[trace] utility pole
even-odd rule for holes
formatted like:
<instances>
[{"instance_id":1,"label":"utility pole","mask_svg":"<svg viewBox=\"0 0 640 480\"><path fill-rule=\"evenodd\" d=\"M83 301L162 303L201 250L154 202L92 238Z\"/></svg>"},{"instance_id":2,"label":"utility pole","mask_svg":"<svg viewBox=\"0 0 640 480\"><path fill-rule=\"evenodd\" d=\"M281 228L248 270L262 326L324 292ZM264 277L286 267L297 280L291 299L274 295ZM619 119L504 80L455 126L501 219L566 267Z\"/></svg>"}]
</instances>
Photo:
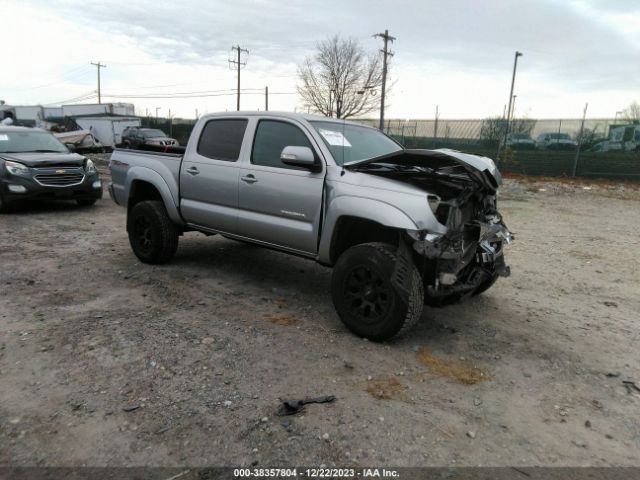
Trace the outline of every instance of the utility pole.
<instances>
[{"instance_id":1,"label":"utility pole","mask_svg":"<svg viewBox=\"0 0 640 480\"><path fill-rule=\"evenodd\" d=\"M232 50L237 50L237 60L229 60L229 65L233 64L237 66L237 111L241 110L240 109L240 71L242 66L246 66L246 61L244 62L241 61L241 53L244 52L248 55L249 51L240 47L239 45L235 45L237 46L232 46Z\"/></svg>"},{"instance_id":2,"label":"utility pole","mask_svg":"<svg viewBox=\"0 0 640 480\"><path fill-rule=\"evenodd\" d=\"M513 95L517 66L518 58L524 55L520 52L516 50L514 60L514 65L513 69L511 86L507 111L507 119L504 139L504 143L506 146L507 137L509 133L510 125L510 118L513 99Z\"/></svg>"},{"instance_id":3,"label":"utility pole","mask_svg":"<svg viewBox=\"0 0 640 480\"><path fill-rule=\"evenodd\" d=\"M436 105L435 115L434 132L434 139L433 146L435 149L438 134L438 130L439 112L439 107L440 106Z\"/></svg>"},{"instance_id":4,"label":"utility pole","mask_svg":"<svg viewBox=\"0 0 640 480\"><path fill-rule=\"evenodd\" d=\"M576 149L576 153L573 166L572 175L574 177L576 176L578 163L579 159L580 151L584 129L584 125L588 106L588 101L584 108L582 120Z\"/></svg>"},{"instance_id":5,"label":"utility pole","mask_svg":"<svg viewBox=\"0 0 640 480\"><path fill-rule=\"evenodd\" d=\"M512 103L511 110L509 118L510 123L512 121L514 117L515 108L515 104L517 96L518 95L513 95L512 98Z\"/></svg>"},{"instance_id":6,"label":"utility pole","mask_svg":"<svg viewBox=\"0 0 640 480\"><path fill-rule=\"evenodd\" d=\"M268 86L265 86L265 111L267 111L269 110L268 95Z\"/></svg>"},{"instance_id":7,"label":"utility pole","mask_svg":"<svg viewBox=\"0 0 640 480\"><path fill-rule=\"evenodd\" d=\"M97 88L98 100L98 104L101 104L101 81L100 70L101 68L105 68L108 66L104 64L101 64L101 62L96 63L90 62L90 64L96 66L97 68Z\"/></svg>"},{"instance_id":8,"label":"utility pole","mask_svg":"<svg viewBox=\"0 0 640 480\"><path fill-rule=\"evenodd\" d=\"M380 33L374 35L374 37L379 37L383 38L384 42L384 49L380 51L383 53L383 67L382 78L381 101L379 129L384 132L384 119L385 97L386 84L387 68L387 57L395 54L388 50L388 42L392 42L397 38L389 35L388 30L385 30L384 34Z\"/></svg>"}]
</instances>

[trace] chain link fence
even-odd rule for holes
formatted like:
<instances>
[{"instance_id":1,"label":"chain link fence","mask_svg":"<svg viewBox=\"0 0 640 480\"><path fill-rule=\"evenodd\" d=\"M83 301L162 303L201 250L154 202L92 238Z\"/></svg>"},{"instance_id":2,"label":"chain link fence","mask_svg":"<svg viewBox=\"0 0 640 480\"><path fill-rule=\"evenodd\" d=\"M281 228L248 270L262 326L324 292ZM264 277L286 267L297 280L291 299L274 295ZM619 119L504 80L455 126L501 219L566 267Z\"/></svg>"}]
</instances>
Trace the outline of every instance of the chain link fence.
<instances>
[{"instance_id":1,"label":"chain link fence","mask_svg":"<svg viewBox=\"0 0 640 480\"><path fill-rule=\"evenodd\" d=\"M385 132L408 148L449 148L477 154L496 159L502 171L531 175L595 177L617 179L640 180L640 125L613 119L586 119L583 126L582 119L513 119L510 128L510 134L506 136L506 121L500 118L487 119L389 120L385 121ZM378 120L357 120L371 126L378 127Z\"/></svg>"},{"instance_id":2,"label":"chain link fence","mask_svg":"<svg viewBox=\"0 0 640 480\"><path fill-rule=\"evenodd\" d=\"M582 128L582 119L516 119L512 121L511 132L505 142L506 122L498 117L489 119L389 120L385 121L385 132L397 140L407 148L424 148L429 149L448 148L481 155L496 159L501 171L528 175L561 176L575 176L636 180L640 180L640 125L632 125L612 119L586 119ZM179 141L182 146L186 144L196 120L141 117L143 126L158 128ZM378 120L366 119L355 121L375 127L379 124Z\"/></svg>"}]
</instances>

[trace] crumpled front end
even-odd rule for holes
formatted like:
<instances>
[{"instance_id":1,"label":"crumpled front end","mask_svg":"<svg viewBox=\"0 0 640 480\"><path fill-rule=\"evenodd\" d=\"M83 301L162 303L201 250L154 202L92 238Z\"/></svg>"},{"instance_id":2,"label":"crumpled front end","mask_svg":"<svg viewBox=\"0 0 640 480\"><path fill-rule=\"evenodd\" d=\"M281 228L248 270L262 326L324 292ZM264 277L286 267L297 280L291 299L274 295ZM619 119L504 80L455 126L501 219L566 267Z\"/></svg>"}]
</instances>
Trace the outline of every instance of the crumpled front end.
<instances>
[{"instance_id":1,"label":"crumpled front end","mask_svg":"<svg viewBox=\"0 0 640 480\"><path fill-rule=\"evenodd\" d=\"M445 304L467 295L478 294L490 287L500 276L507 277L511 272L504 259L504 247L512 242L513 236L506 226L497 208L497 194L501 179L499 171L490 159L451 150L406 150L354 167L359 171L403 182L418 187L425 192L425 207L430 209L438 223L438 230L430 229L408 231L404 242L424 280L426 302L435 305Z\"/></svg>"},{"instance_id":2,"label":"crumpled front end","mask_svg":"<svg viewBox=\"0 0 640 480\"><path fill-rule=\"evenodd\" d=\"M418 260L418 267L422 266L422 271L425 284L426 296L438 303L438 300L479 292L484 286L492 284L500 276L506 277L510 275L510 268L506 265L504 257L504 247L512 242L513 236L504 223L500 215L495 208L495 197L484 197L486 206L471 217L464 218L464 212L470 210L473 205L460 206L452 202L438 216L446 215L445 225L449 228L445 234L436 234L425 232L408 232L412 243L412 248L424 261Z\"/></svg>"}]
</instances>

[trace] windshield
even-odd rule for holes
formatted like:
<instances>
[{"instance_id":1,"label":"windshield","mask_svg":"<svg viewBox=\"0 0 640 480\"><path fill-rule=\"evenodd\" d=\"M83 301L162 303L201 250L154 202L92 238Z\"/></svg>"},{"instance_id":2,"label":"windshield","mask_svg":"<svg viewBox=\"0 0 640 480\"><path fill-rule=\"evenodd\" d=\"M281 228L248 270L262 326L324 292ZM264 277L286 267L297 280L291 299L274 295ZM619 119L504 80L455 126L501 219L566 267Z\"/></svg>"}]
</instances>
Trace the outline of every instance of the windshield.
<instances>
[{"instance_id":1,"label":"windshield","mask_svg":"<svg viewBox=\"0 0 640 480\"><path fill-rule=\"evenodd\" d=\"M400 145L379 131L371 128L342 123L319 121L311 121L312 126L316 129L331 152L338 165L348 165L402 150Z\"/></svg>"},{"instance_id":2,"label":"windshield","mask_svg":"<svg viewBox=\"0 0 640 480\"><path fill-rule=\"evenodd\" d=\"M166 137L165 133L159 130L143 130L142 133L143 137L148 138Z\"/></svg>"},{"instance_id":3,"label":"windshield","mask_svg":"<svg viewBox=\"0 0 640 480\"><path fill-rule=\"evenodd\" d=\"M0 131L0 153L40 152L48 152L69 153L67 147L51 134L46 132L32 131L20 131L10 132L6 131Z\"/></svg>"}]
</instances>

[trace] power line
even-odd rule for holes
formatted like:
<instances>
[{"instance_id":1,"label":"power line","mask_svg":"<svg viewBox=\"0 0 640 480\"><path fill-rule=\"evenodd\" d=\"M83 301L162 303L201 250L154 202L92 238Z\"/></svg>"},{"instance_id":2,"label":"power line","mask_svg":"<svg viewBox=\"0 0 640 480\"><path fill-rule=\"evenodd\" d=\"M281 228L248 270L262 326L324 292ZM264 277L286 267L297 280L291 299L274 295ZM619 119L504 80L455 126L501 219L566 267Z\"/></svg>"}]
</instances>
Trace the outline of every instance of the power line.
<instances>
[{"instance_id":1,"label":"power line","mask_svg":"<svg viewBox=\"0 0 640 480\"><path fill-rule=\"evenodd\" d=\"M200 94L176 96L174 95L156 95L152 96L144 95L129 95L107 94L101 95L106 98L115 98L138 99L180 99L213 97L237 95L237 92L228 92L226 93L204 93ZM250 91L244 91L243 89L245 95L264 95L264 89L253 89ZM269 92L269 95L297 95L297 92Z\"/></svg>"},{"instance_id":2,"label":"power line","mask_svg":"<svg viewBox=\"0 0 640 480\"><path fill-rule=\"evenodd\" d=\"M242 66L246 66L246 61L241 63L241 53L244 52L248 55L249 51L240 47L239 45L235 45L237 46L232 46L232 50L237 50L237 60L233 60L229 59L229 64L235 64L237 67L237 111L241 110L240 109L240 71Z\"/></svg>"},{"instance_id":3,"label":"power line","mask_svg":"<svg viewBox=\"0 0 640 480\"><path fill-rule=\"evenodd\" d=\"M384 132L384 119L385 97L386 84L387 68L387 57L395 54L388 50L388 42L393 42L396 38L389 35L388 30L383 33L379 33L374 35L374 37L379 37L383 38L384 42L384 49L380 51L383 53L383 67L382 82L381 99L380 118L379 129Z\"/></svg>"},{"instance_id":4,"label":"power line","mask_svg":"<svg viewBox=\"0 0 640 480\"><path fill-rule=\"evenodd\" d=\"M56 105L69 103L73 103L85 100L88 100L96 97L96 92L92 90L92 91L86 93L77 97L76 97L69 99L52 102L45 104L46 105Z\"/></svg>"},{"instance_id":5,"label":"power line","mask_svg":"<svg viewBox=\"0 0 640 480\"><path fill-rule=\"evenodd\" d=\"M108 66L99 62L97 63L90 62L92 66L93 65L97 67L97 86L98 104L102 103L101 102L101 83L100 70L101 68L105 68Z\"/></svg>"}]
</instances>

